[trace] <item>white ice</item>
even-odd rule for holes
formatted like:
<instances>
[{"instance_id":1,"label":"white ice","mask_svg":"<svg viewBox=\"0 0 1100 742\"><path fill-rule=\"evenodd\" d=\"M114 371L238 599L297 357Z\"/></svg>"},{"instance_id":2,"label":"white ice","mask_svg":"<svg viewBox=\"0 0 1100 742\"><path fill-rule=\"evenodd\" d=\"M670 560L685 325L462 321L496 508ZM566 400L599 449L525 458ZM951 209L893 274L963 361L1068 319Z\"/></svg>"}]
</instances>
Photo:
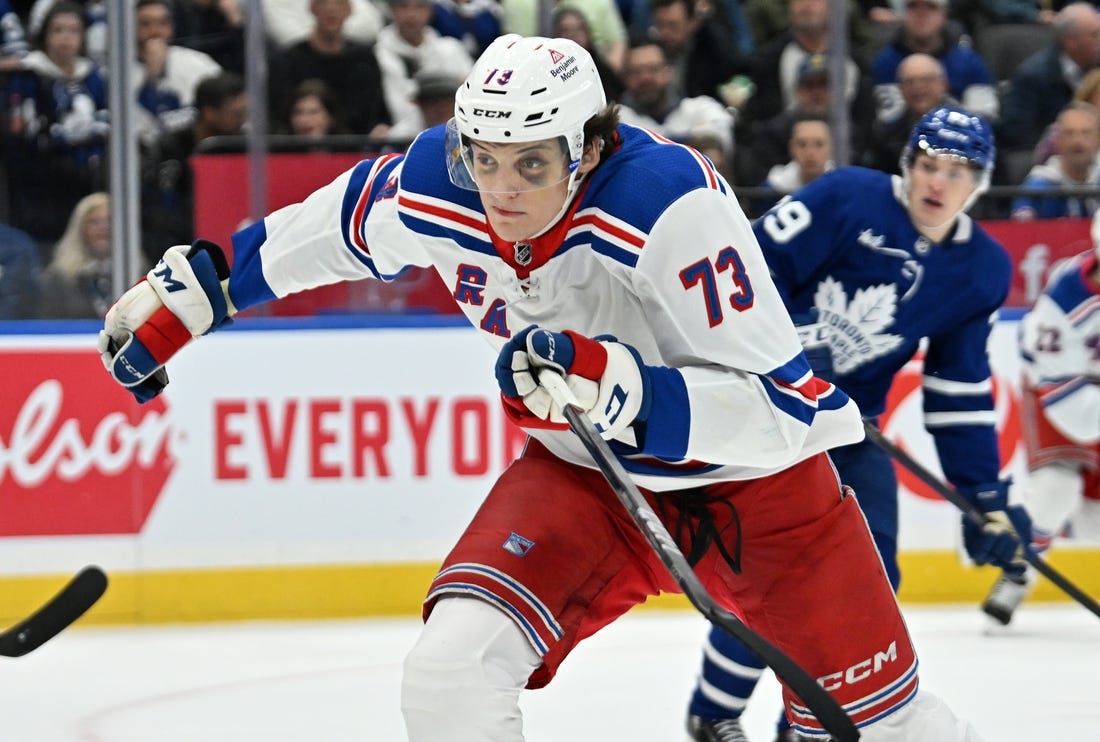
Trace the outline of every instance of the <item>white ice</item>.
<instances>
[{"instance_id":1,"label":"white ice","mask_svg":"<svg viewBox=\"0 0 1100 742\"><path fill-rule=\"evenodd\" d=\"M399 742L405 739L398 706L400 663L420 628L414 619L372 620L110 628L74 627L29 655L0 664L0 740L6 742ZM1078 606L1025 604L1011 628L991 636L975 606L904 609L922 659L922 682L975 724L988 742L1100 740L1100 620ZM523 694L528 742L596 741L683 742L682 721L707 625L691 611L635 611L580 646L548 688ZM753 742L772 742L779 690L769 675L746 712L746 726Z\"/></svg>"}]
</instances>

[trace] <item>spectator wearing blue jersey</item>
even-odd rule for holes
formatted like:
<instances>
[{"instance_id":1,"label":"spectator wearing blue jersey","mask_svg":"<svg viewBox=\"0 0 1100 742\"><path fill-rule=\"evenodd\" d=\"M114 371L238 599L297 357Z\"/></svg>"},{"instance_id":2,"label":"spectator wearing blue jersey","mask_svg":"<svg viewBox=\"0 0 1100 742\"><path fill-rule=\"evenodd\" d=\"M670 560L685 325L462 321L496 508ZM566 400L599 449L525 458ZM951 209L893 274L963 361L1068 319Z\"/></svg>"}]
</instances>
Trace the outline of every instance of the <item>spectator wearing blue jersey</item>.
<instances>
[{"instance_id":1,"label":"spectator wearing blue jersey","mask_svg":"<svg viewBox=\"0 0 1100 742\"><path fill-rule=\"evenodd\" d=\"M1010 78L1002 100L1000 134L1004 146L1016 149L1033 149L1045 130L1071 100L1084 75L1100 63L1100 14L1094 6L1085 2L1075 2L1059 11L1054 21L1055 39L1052 44L1022 62Z\"/></svg>"},{"instance_id":2,"label":"spectator wearing blue jersey","mask_svg":"<svg viewBox=\"0 0 1100 742\"><path fill-rule=\"evenodd\" d=\"M40 272L41 263L37 246L31 236L22 231L5 224L0 224L0 320L25 319L37 318L37 310L41 295Z\"/></svg>"},{"instance_id":3,"label":"spectator wearing blue jersey","mask_svg":"<svg viewBox=\"0 0 1100 742\"><path fill-rule=\"evenodd\" d=\"M477 57L501 32L501 6L497 0L433 0L434 8L431 24L441 35L460 39L471 57Z\"/></svg>"},{"instance_id":4,"label":"spectator wearing blue jersey","mask_svg":"<svg viewBox=\"0 0 1100 742\"><path fill-rule=\"evenodd\" d=\"M105 66L106 62L108 39L107 16L107 0L75 0L83 9L86 27L84 55L97 64ZM45 19L50 10L59 0L34 0L26 17L28 38L34 38L40 33Z\"/></svg>"},{"instance_id":5,"label":"spectator wearing blue jersey","mask_svg":"<svg viewBox=\"0 0 1100 742\"><path fill-rule=\"evenodd\" d=\"M872 63L872 73L877 119L884 122L894 120L903 114L904 104L902 93L897 82L898 68L903 59L914 53L924 53L937 58L944 68L950 94L966 109L991 121L996 121L1000 112L995 84L985 60L972 46L969 38L948 23L947 12L948 0L907 0L901 25L892 40L879 51Z\"/></svg>"},{"instance_id":6,"label":"spectator wearing blue jersey","mask_svg":"<svg viewBox=\"0 0 1100 742\"><path fill-rule=\"evenodd\" d=\"M0 95L8 136L3 154L10 184L10 221L14 226L30 233L39 243L52 244L60 236L69 213L84 195L102 188L105 182L105 151L108 123L105 71L82 55L85 25L83 8L67 0L60 0L49 10L35 42L35 49L23 58L19 72L12 74Z\"/></svg>"},{"instance_id":7,"label":"spectator wearing blue jersey","mask_svg":"<svg viewBox=\"0 0 1100 742\"><path fill-rule=\"evenodd\" d=\"M1090 104L1076 101L1069 104L1059 115L1054 135L1055 153L1046 162L1034 166L1021 185L1027 189L1050 189L1074 186L1100 186L1100 111ZM1012 217L1019 220L1048 219L1065 217L1088 218L1100 207L1100 201L1096 197L1024 195L1012 200Z\"/></svg>"},{"instance_id":8,"label":"spectator wearing blue jersey","mask_svg":"<svg viewBox=\"0 0 1100 742\"><path fill-rule=\"evenodd\" d=\"M19 16L13 9L9 0L0 0L0 72L10 71L17 68L21 59L26 55L29 49L23 24Z\"/></svg>"},{"instance_id":9,"label":"spectator wearing blue jersey","mask_svg":"<svg viewBox=\"0 0 1100 742\"><path fill-rule=\"evenodd\" d=\"M139 124L142 140L150 143L163 133L184 131L192 125L197 114L194 104L195 90L201 80L221 73L222 69L207 53L175 44L175 27L169 0L136 0L135 11L136 43L138 58L134 63L134 77L138 86Z\"/></svg>"},{"instance_id":10,"label":"spectator wearing blue jersey","mask_svg":"<svg viewBox=\"0 0 1100 742\"><path fill-rule=\"evenodd\" d=\"M829 378L853 398L872 424L884 412L891 382L927 339L922 378L924 423L933 438L942 469L949 482L975 506L1006 524L1011 535L1004 551L991 545L992 535L963 520L963 541L975 563L993 563L1013 575L1023 575L1026 567L1020 543L1031 543L1031 522L1022 507L1008 504L1008 481L1002 480L987 345L993 317L1008 293L1013 268L1007 251L965 213L989 184L996 157L992 134L987 122L961 109L942 107L929 112L914 127L902 159L902 176L855 167L841 168L821 176L754 222L754 230L785 306L798 323L806 352L817 375ZM688 729L698 742L745 742L739 718L765 664L722 631L711 631L704 655L701 676L689 706ZM892 585L896 589L901 578L897 562L898 491L892 458L867 439L829 452L842 480L854 489ZM779 740L798 740L783 722Z\"/></svg>"}]
</instances>

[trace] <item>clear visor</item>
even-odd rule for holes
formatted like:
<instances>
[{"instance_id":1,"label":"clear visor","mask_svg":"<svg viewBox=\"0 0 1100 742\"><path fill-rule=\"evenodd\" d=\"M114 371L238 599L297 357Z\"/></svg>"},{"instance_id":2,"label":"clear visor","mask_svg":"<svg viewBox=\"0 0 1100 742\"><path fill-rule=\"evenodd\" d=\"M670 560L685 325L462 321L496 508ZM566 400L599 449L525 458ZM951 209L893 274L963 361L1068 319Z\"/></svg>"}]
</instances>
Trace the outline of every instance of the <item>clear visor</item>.
<instances>
[{"instance_id":1,"label":"clear visor","mask_svg":"<svg viewBox=\"0 0 1100 742\"><path fill-rule=\"evenodd\" d=\"M571 160L568 154L568 140L564 135L530 142L505 143L481 142L464 138L458 128L456 121L452 118L446 126L445 143L448 175L452 183L461 188L486 193L513 193L539 190L572 180L581 160Z\"/></svg>"}]
</instances>

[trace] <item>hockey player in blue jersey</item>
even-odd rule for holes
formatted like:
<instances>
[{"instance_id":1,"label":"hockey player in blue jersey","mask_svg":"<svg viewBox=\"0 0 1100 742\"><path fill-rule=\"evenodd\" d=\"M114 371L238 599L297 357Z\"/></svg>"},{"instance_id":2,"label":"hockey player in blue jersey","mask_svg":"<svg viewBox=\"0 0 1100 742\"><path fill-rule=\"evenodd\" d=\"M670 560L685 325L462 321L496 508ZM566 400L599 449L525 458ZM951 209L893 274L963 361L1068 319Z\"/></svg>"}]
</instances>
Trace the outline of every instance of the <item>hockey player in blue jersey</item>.
<instances>
[{"instance_id":1,"label":"hockey player in blue jersey","mask_svg":"<svg viewBox=\"0 0 1100 742\"><path fill-rule=\"evenodd\" d=\"M422 133L406 152L363 161L325 187L234 235L232 268L211 242L175 247L107 313L99 345L109 372L140 399L148 399L167 383L162 365L189 342L222 325L234 311L318 285L358 279L395 280L410 264L435 268L481 339L498 352L495 370L506 415L531 435L522 455L502 473L427 590L424 630L404 663L401 703L410 742L519 742L524 738L519 693L545 685L577 644L653 594L678 588L547 394L536 371L560 373L695 566L708 591L817 678L833 678L829 690L871 742L977 742L978 734L920 684L915 652L864 519L823 451L861 439L860 411L838 388L814 376L746 218L727 183L697 151L618 121L589 54L572 41L507 35L490 44L457 94L453 121ZM798 728L825 737L814 715L788 689L784 706ZM879 671L859 682L844 681L845 671L874 656ZM403 362L426 364L445 375L449 358L430 354ZM805 595L828 596L828 604L807 609Z\"/></svg>"},{"instance_id":2,"label":"hockey player in blue jersey","mask_svg":"<svg viewBox=\"0 0 1100 742\"><path fill-rule=\"evenodd\" d=\"M985 513L995 513L998 525L980 529L963 520L964 544L977 564L991 563L1021 575L1025 566L1016 533L1030 540L1030 521L1022 507L1007 504L1008 482L1001 480L987 344L992 319L1009 290L1011 267L1007 252L964 213L988 186L995 159L993 137L983 120L959 109L939 108L929 112L915 125L901 159L901 177L850 166L824 175L772 208L753 227L780 294L800 329L807 354L819 375L827 376L857 402L863 415L873 419L884 411L886 395L895 374L911 359L923 337L928 339L922 381L925 426L933 436L946 479ZM702 672L689 706L688 727L693 740L701 742L745 742L739 717L764 667L742 644L719 631L710 632ZM890 457L868 440L829 451L843 482L854 488L895 591L900 580L897 558L898 509L896 477ZM780 721L780 740L799 738Z\"/></svg>"}]
</instances>

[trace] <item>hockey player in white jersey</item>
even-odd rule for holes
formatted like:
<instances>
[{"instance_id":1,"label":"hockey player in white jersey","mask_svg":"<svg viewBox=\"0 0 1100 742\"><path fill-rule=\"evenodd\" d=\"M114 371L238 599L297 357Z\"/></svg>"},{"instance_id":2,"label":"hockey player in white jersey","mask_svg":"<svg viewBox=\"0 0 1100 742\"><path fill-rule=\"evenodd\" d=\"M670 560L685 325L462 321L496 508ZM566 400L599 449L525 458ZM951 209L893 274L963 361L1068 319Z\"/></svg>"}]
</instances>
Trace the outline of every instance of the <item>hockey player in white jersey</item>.
<instances>
[{"instance_id":1,"label":"hockey player in white jersey","mask_svg":"<svg viewBox=\"0 0 1100 742\"><path fill-rule=\"evenodd\" d=\"M362 162L327 186L234 235L232 270L211 242L176 247L109 311L99 343L109 372L141 400L155 396L167 381L163 366L186 343L222 325L234 311L319 285L358 279L394 280L408 265L434 266L481 337L499 351L495 371L507 415L531 434L523 455L500 476L428 589L423 632L404 664L401 702L410 742L516 742L523 739L519 692L547 684L575 645L651 595L678 589L532 373L546 367L564 375L588 414L686 551L710 592L822 682L862 728L865 740L977 740L977 734L919 684L916 655L864 520L823 451L862 438L859 411L842 392L813 375L747 221L728 185L696 151L618 122L589 55L572 41L508 35L489 46L457 93L454 121L422 133L406 152ZM827 734L796 697L785 691L786 711L801 730L820 739ZM446 372L447 358L415 359Z\"/></svg>"},{"instance_id":2,"label":"hockey player in white jersey","mask_svg":"<svg viewBox=\"0 0 1100 742\"><path fill-rule=\"evenodd\" d=\"M959 109L939 108L929 112L915 126L901 160L902 177L852 166L828 173L774 207L753 225L776 286L792 316L805 322L801 329L814 370L835 382L872 419L883 412L892 379L913 356L923 338L928 338L922 380L925 427L932 433L941 465L949 482L984 512L993 512L1027 536L1030 527L1025 510L1007 502L1008 483L1001 479L987 348L992 317L1008 293L1011 266L1006 252L963 212L988 185L995 158L992 133L982 120ZM719 631L712 631L705 647L700 677L688 706L688 730L698 742L745 742L739 717L762 672L764 664L740 642ZM843 482L854 489L895 590L901 578L897 562L898 510L897 483L892 460L869 439L829 452ZM1006 567L1014 577L1023 575L1025 564L1012 528L995 535L964 522L964 543L974 561ZM779 739L796 736L781 719Z\"/></svg>"},{"instance_id":3,"label":"hockey player in white jersey","mask_svg":"<svg viewBox=\"0 0 1100 742\"><path fill-rule=\"evenodd\" d=\"M1048 550L1053 539L1067 529L1074 538L1100 541L1100 352L1100 263L1100 211L1093 216L1092 231L1093 248L1056 266L1039 298L1021 322L1019 340L1023 372L1023 436L1028 455L1029 475L1022 484L1025 505L1033 521L1033 549L1040 554ZM1023 575L1002 575L982 605L984 612L1006 626L1036 580L1035 570L1029 566Z\"/></svg>"}]
</instances>

